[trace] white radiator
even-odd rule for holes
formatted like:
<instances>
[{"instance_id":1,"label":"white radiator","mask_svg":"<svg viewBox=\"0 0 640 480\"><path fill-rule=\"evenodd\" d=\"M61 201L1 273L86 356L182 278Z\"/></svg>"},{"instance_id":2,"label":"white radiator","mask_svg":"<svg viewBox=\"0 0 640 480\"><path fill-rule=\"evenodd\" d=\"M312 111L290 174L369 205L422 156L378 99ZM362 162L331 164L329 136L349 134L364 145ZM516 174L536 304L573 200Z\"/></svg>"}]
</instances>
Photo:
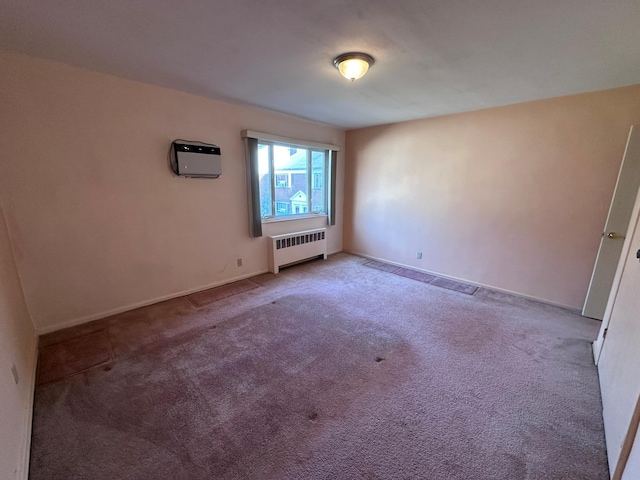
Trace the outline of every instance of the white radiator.
<instances>
[{"instance_id":1,"label":"white radiator","mask_svg":"<svg viewBox=\"0 0 640 480\"><path fill-rule=\"evenodd\" d=\"M325 259L327 258L326 228L319 228L319 229L297 232L269 237L269 266L271 272L277 274L282 266L321 256Z\"/></svg>"}]
</instances>

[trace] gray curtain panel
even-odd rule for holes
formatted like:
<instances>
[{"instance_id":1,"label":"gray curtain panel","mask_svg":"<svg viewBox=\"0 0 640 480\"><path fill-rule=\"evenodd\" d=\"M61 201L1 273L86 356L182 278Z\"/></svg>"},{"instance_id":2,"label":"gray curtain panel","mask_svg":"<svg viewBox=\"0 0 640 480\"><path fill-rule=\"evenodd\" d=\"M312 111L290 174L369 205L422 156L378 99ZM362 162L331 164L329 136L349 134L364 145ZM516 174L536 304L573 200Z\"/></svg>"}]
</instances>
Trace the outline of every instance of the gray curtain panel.
<instances>
[{"instance_id":1,"label":"gray curtain panel","mask_svg":"<svg viewBox=\"0 0 640 480\"><path fill-rule=\"evenodd\" d=\"M258 139L246 137L245 140L245 150L247 173L249 201L250 237L262 237L262 226L260 204L259 179L258 152Z\"/></svg>"}]
</instances>

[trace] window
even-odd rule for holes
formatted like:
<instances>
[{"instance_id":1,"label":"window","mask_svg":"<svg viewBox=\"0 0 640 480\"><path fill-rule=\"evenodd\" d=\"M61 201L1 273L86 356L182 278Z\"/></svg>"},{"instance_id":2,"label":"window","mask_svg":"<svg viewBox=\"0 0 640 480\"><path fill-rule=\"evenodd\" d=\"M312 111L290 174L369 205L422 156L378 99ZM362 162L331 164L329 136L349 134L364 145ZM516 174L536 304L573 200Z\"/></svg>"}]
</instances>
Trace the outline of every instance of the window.
<instances>
[{"instance_id":1,"label":"window","mask_svg":"<svg viewBox=\"0 0 640 480\"><path fill-rule=\"evenodd\" d=\"M247 130L242 130L241 135L244 140L248 191L249 234L252 238L261 237L263 233L263 222L273 219L294 219L300 216L324 214L328 225L336 225L336 194L337 154L342 148L336 145L289 138L271 134Z\"/></svg>"},{"instance_id":2,"label":"window","mask_svg":"<svg viewBox=\"0 0 640 480\"><path fill-rule=\"evenodd\" d=\"M282 216L292 216L312 213L317 214L323 214L327 212L327 193L324 187L328 167L329 151L313 148L303 148L284 143L258 140L258 161L260 204L261 219L265 219Z\"/></svg>"}]
</instances>

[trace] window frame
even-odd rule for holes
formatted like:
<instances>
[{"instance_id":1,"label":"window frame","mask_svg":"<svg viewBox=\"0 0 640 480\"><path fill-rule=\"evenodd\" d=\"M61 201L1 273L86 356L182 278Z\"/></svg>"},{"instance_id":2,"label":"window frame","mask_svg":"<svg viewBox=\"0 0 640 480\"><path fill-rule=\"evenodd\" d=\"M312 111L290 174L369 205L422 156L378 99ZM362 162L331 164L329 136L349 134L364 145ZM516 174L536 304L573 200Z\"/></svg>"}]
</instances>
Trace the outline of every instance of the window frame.
<instances>
[{"instance_id":1,"label":"window frame","mask_svg":"<svg viewBox=\"0 0 640 480\"><path fill-rule=\"evenodd\" d=\"M263 224L267 223L261 218L260 177L258 142L263 141L272 141L289 144L304 148L317 148L328 152L328 169L326 173L326 214L311 214L289 217L272 219L271 221L280 221L295 220L302 218L325 217L329 227L336 225L338 216L337 201L338 166L339 162L338 153L343 150L340 145L300 139L246 129L239 132L244 144L248 207L247 212L248 216L249 236L253 238L263 237Z\"/></svg>"},{"instance_id":2,"label":"window frame","mask_svg":"<svg viewBox=\"0 0 640 480\"><path fill-rule=\"evenodd\" d=\"M315 152L324 154L323 163L322 184L326 185L330 166L330 149L294 144L282 141L266 140L258 138L257 141L258 149L262 146L266 146L268 150L269 171L271 176L270 188L271 192L271 215L260 215L262 223L309 217L328 216L329 204L330 199L328 189L324 188L322 203L322 209L319 211L313 211L313 190L322 190L322 186L319 188L313 188L314 173L313 172L313 153ZM286 202L276 201L276 190L279 188L292 188L292 172L276 174L274 148L275 146L306 151L306 168L304 172L307 176L306 181L307 193L306 191L307 199L305 212L295 213L293 206L289 206L287 214L278 214L277 204ZM281 186L277 185L277 179L278 175L287 175L288 182L287 186ZM303 173L299 169L296 173ZM259 195L261 190L259 185Z\"/></svg>"}]
</instances>

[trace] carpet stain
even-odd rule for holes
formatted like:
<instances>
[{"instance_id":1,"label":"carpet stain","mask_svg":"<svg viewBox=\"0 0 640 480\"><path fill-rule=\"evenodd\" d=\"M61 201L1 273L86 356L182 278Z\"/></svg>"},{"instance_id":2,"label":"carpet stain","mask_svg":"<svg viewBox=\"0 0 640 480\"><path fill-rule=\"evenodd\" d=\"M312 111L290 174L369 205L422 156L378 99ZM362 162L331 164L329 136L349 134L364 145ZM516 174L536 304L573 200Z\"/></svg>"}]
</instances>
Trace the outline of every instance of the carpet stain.
<instances>
[{"instance_id":1,"label":"carpet stain","mask_svg":"<svg viewBox=\"0 0 640 480\"><path fill-rule=\"evenodd\" d=\"M381 357L377 357L376 356L375 361L379 363L385 360L385 358Z\"/></svg>"},{"instance_id":2,"label":"carpet stain","mask_svg":"<svg viewBox=\"0 0 640 480\"><path fill-rule=\"evenodd\" d=\"M463 351L467 353L475 353L479 352L488 346L494 345L499 346L504 344L507 345L513 343L512 335L511 331L505 330L501 331L495 323L488 322L482 318L472 318L473 313L469 311L469 316L462 315L449 321L441 326L436 332L439 337L444 343L452 347L457 351Z\"/></svg>"},{"instance_id":3,"label":"carpet stain","mask_svg":"<svg viewBox=\"0 0 640 480\"><path fill-rule=\"evenodd\" d=\"M408 278L424 283L429 283L436 279L436 276L413 270L405 268L401 268L395 272L395 274Z\"/></svg>"},{"instance_id":4,"label":"carpet stain","mask_svg":"<svg viewBox=\"0 0 640 480\"><path fill-rule=\"evenodd\" d=\"M260 287L260 285L247 279L235 282L206 290L192 294L186 296L187 300L193 304L197 308L205 307L210 304L232 296L247 292Z\"/></svg>"},{"instance_id":5,"label":"carpet stain","mask_svg":"<svg viewBox=\"0 0 640 480\"><path fill-rule=\"evenodd\" d=\"M387 263L374 260L372 260L363 264L366 266L380 270L390 273L395 273L399 271L401 267L393 265Z\"/></svg>"},{"instance_id":6,"label":"carpet stain","mask_svg":"<svg viewBox=\"0 0 640 480\"><path fill-rule=\"evenodd\" d=\"M469 295L473 295L478 289L478 286L471 285L441 277L438 277L429 283L433 285L450 290Z\"/></svg>"},{"instance_id":7,"label":"carpet stain","mask_svg":"<svg viewBox=\"0 0 640 480\"><path fill-rule=\"evenodd\" d=\"M106 332L102 330L97 332L63 341L59 343L42 348L39 353L38 381L39 385L56 382L111 361L113 357Z\"/></svg>"},{"instance_id":8,"label":"carpet stain","mask_svg":"<svg viewBox=\"0 0 640 480\"><path fill-rule=\"evenodd\" d=\"M426 283L450 290L469 295L474 295L478 288L477 286L455 281L444 277L440 277L394 265L388 263L375 260L371 260L364 263L365 266L391 273L424 283Z\"/></svg>"}]
</instances>

